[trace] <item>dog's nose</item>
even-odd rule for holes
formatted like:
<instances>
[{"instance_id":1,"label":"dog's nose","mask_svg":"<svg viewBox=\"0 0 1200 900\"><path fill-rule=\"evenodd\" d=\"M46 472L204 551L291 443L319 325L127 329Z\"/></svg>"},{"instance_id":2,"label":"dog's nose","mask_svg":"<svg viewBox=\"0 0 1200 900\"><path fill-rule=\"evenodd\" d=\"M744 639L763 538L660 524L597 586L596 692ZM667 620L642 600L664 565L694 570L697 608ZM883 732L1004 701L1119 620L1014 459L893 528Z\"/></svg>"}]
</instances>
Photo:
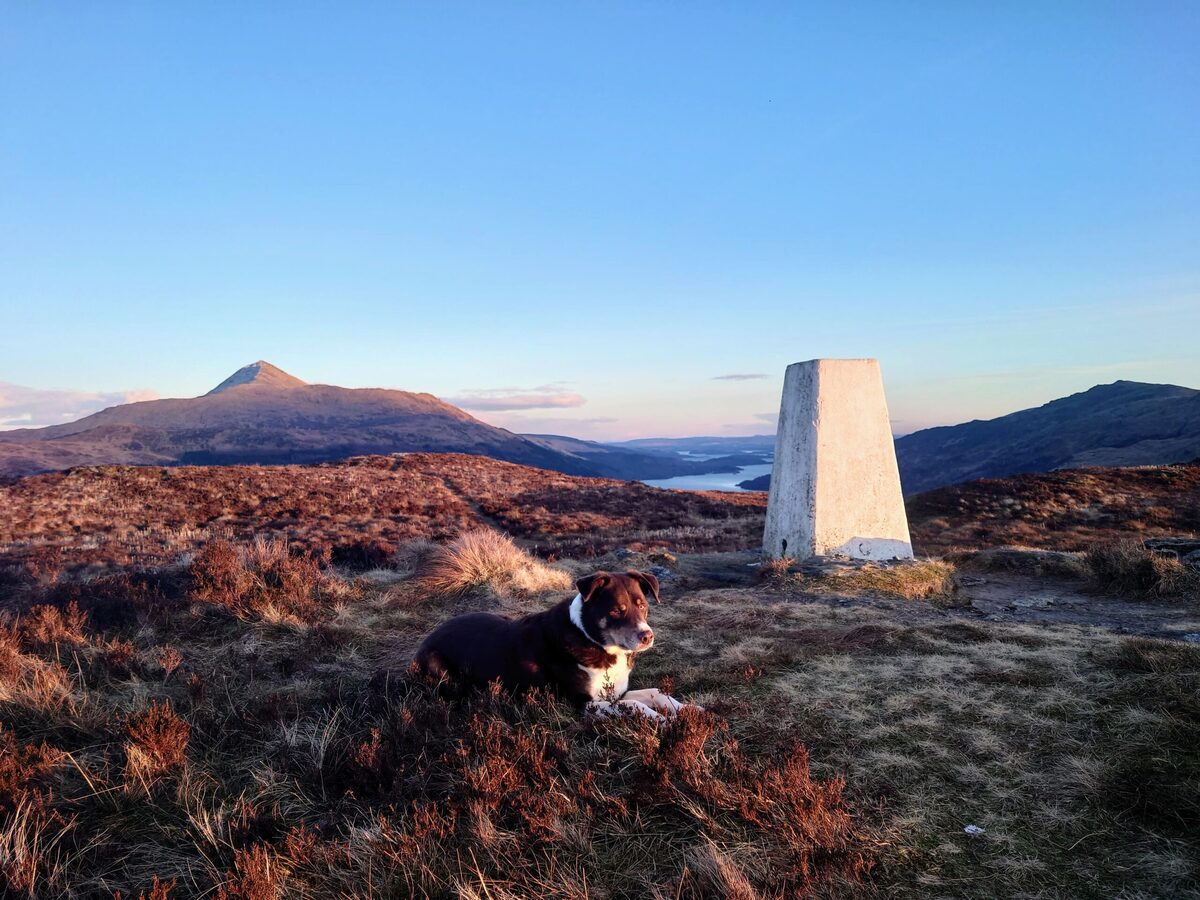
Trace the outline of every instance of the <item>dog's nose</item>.
<instances>
[{"instance_id":1,"label":"dog's nose","mask_svg":"<svg viewBox=\"0 0 1200 900\"><path fill-rule=\"evenodd\" d=\"M643 631L641 631L639 637L640 645L643 647L648 647L653 643L654 637L654 632L649 627Z\"/></svg>"}]
</instances>

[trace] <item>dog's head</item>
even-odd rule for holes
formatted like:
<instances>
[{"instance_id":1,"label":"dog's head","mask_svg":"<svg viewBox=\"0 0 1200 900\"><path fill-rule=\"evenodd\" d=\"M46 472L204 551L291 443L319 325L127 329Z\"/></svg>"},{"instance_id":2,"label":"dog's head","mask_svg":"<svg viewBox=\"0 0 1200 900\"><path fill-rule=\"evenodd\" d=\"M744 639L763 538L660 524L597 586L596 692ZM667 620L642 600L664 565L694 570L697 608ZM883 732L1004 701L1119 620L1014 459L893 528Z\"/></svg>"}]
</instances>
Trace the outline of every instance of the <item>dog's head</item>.
<instances>
[{"instance_id":1,"label":"dog's head","mask_svg":"<svg viewBox=\"0 0 1200 900\"><path fill-rule=\"evenodd\" d=\"M584 577L576 583L580 596L572 607L572 618L589 638L611 650L634 652L648 650L654 643L654 634L647 621L648 597L659 600L659 585L655 576L634 570L621 574L600 571Z\"/></svg>"}]
</instances>

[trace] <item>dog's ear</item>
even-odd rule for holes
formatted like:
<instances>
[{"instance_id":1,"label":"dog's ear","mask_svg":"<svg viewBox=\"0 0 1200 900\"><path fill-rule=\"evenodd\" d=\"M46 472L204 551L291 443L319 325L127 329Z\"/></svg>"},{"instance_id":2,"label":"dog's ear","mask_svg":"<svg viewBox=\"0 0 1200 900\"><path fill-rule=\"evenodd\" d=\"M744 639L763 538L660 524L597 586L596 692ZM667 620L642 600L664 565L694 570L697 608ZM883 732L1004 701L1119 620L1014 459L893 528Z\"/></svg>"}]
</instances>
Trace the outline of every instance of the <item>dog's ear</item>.
<instances>
[{"instance_id":1,"label":"dog's ear","mask_svg":"<svg viewBox=\"0 0 1200 900\"><path fill-rule=\"evenodd\" d=\"M644 592L648 592L657 603L659 600L659 583L657 579L654 575L635 570L629 570L626 574L638 581L642 587Z\"/></svg>"},{"instance_id":2,"label":"dog's ear","mask_svg":"<svg viewBox=\"0 0 1200 900\"><path fill-rule=\"evenodd\" d=\"M609 583L611 579L611 575L605 571L600 571L589 575L582 578L576 582L576 586L580 594L585 602L591 598L595 591Z\"/></svg>"}]
</instances>

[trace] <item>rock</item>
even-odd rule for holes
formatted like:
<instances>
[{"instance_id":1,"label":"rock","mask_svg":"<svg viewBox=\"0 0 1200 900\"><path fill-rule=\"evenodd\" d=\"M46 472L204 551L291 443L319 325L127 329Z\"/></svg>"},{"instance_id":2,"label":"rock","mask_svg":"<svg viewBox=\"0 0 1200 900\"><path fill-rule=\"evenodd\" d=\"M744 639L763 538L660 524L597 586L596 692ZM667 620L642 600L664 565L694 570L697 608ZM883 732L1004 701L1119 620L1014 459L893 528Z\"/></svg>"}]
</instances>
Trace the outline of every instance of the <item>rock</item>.
<instances>
[{"instance_id":1,"label":"rock","mask_svg":"<svg viewBox=\"0 0 1200 900\"><path fill-rule=\"evenodd\" d=\"M1184 537L1173 537L1169 537L1148 539L1144 542L1147 549L1159 554L1184 559L1200 552L1200 538Z\"/></svg>"}]
</instances>

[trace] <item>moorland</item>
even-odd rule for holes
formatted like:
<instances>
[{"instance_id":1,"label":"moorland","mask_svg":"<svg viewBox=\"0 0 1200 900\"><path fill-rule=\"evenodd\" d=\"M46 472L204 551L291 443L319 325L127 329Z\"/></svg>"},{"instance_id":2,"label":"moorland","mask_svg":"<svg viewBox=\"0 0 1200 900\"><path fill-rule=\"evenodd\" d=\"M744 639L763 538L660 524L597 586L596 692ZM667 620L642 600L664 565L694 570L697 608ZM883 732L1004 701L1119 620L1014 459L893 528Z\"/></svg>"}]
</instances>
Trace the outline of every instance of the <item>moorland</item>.
<instances>
[{"instance_id":1,"label":"moorland","mask_svg":"<svg viewBox=\"0 0 1200 900\"><path fill-rule=\"evenodd\" d=\"M909 498L918 562L887 566L763 564L757 554L766 496L665 491L460 455L412 454L307 466L91 467L18 479L0 485L0 870L10 896L435 897L1186 896L1200 885L1200 644L1200 595L1195 574L1179 560L1147 550L1145 539L1200 534L1200 466L1083 470L969 483ZM515 616L568 596L572 580L596 568L652 570L663 583L663 600L650 613L659 641L634 670L634 686L658 686L704 706L661 728L634 716L583 720L548 696L445 695L407 670L410 652L430 626L453 613L484 608Z\"/></svg>"}]
</instances>

